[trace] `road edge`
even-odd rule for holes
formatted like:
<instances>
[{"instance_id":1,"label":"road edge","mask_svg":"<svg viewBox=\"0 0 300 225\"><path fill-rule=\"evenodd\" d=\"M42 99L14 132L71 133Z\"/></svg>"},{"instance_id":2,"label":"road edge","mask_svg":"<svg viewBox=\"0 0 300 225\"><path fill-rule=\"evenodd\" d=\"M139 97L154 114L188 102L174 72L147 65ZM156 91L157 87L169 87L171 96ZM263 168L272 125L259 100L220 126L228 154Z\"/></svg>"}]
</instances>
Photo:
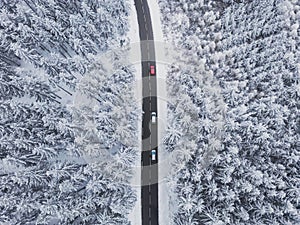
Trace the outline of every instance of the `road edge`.
<instances>
[{"instance_id":1,"label":"road edge","mask_svg":"<svg viewBox=\"0 0 300 225\"><path fill-rule=\"evenodd\" d=\"M160 83L157 89L157 113L159 121L165 121L158 123L158 140L162 140L164 133L166 129L165 125L167 124L167 102L164 100L167 99L166 81L167 73L167 67L168 65L162 62L156 61L156 65L157 77ZM165 168L158 166L158 203L159 207L158 214L159 224L166 225L170 225L169 196L167 185L165 180L160 176ZM147 2L148 3L152 24L153 36L153 40L155 45L155 49L157 49L162 46L157 46L156 42L160 44L166 41L165 40L162 29L160 9L157 0L152 0ZM161 160L164 159L165 151L163 147L162 143L159 147L158 156ZM159 59L158 55L158 51L156 50L155 55L156 59Z\"/></svg>"},{"instance_id":2,"label":"road edge","mask_svg":"<svg viewBox=\"0 0 300 225\"><path fill-rule=\"evenodd\" d=\"M132 169L134 173L132 180L132 187L136 193L137 200L134 207L128 216L128 220L130 221L132 225L142 225L141 206L141 190L140 185L136 185L136 180L141 178L141 172L139 168L141 168L141 164L142 134L142 130L141 132L142 124L142 115L140 115L138 123L138 147L139 151L137 153L136 167ZM131 44L140 42L139 32L139 28L136 9L135 8L134 0L129 0L130 7L129 24L129 30L128 35ZM139 83L140 77L142 73L141 63L136 63L132 65L135 68L134 75L136 83L137 85ZM134 87L135 100L142 99L142 91L139 87L139 84ZM138 105L138 110L142 111L142 102L137 101ZM137 53L141 60L141 55L140 48L136 48Z\"/></svg>"}]
</instances>

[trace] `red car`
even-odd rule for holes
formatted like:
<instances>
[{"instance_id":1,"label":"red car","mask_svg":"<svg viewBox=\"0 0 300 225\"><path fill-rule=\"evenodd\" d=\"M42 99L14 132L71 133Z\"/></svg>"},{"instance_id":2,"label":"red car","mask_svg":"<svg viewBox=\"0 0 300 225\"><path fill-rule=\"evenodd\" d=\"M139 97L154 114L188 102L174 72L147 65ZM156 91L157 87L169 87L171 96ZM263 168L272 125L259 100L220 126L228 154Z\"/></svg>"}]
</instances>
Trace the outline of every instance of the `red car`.
<instances>
[{"instance_id":1,"label":"red car","mask_svg":"<svg viewBox=\"0 0 300 225\"><path fill-rule=\"evenodd\" d=\"M150 73L151 75L155 75L155 67L156 66L152 65L150 67Z\"/></svg>"}]
</instances>

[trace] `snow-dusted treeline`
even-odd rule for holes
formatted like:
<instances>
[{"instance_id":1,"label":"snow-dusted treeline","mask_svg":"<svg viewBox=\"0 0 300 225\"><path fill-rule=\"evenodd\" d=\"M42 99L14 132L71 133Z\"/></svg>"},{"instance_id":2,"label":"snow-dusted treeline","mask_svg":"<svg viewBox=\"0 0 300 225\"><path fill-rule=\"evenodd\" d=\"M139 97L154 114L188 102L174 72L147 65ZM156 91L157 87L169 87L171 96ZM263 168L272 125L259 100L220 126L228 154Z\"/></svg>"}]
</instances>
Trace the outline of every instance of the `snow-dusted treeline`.
<instances>
[{"instance_id":1,"label":"snow-dusted treeline","mask_svg":"<svg viewBox=\"0 0 300 225\"><path fill-rule=\"evenodd\" d=\"M162 12L165 35L175 46L183 49L182 57L170 67L168 79L168 92L170 99L168 110L168 128L165 140L167 151L178 151L178 160L173 164L174 171L169 182L171 193L170 199L173 213L170 224L186 225L197 224L248 224L300 224L299 189L300 123L299 119L300 111L300 65L299 36L300 8L299 1L276 0L232 1L187 1L159 0Z\"/></svg>"},{"instance_id":2,"label":"snow-dusted treeline","mask_svg":"<svg viewBox=\"0 0 300 225\"><path fill-rule=\"evenodd\" d=\"M131 166L135 163L137 147L134 143L137 139L137 112L132 91L133 75L131 66L121 64L122 50L126 51L127 40L129 4L123 0L109 1L87 0L64 1L56 0L0 0L0 224L130 224L127 217L136 200L136 195L128 183L132 175ZM109 49L116 49L110 53L105 54Z\"/></svg>"}]
</instances>

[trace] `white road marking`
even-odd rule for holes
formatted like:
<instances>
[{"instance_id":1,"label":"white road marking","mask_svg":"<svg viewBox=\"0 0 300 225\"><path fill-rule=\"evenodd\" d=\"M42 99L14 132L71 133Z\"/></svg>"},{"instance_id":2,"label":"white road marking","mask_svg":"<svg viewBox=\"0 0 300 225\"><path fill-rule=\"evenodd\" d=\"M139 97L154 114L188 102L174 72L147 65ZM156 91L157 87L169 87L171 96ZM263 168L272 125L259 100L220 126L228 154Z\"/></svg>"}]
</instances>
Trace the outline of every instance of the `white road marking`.
<instances>
[{"instance_id":1,"label":"white road marking","mask_svg":"<svg viewBox=\"0 0 300 225\"><path fill-rule=\"evenodd\" d=\"M144 15L144 7L142 3L142 9Z\"/></svg>"}]
</instances>

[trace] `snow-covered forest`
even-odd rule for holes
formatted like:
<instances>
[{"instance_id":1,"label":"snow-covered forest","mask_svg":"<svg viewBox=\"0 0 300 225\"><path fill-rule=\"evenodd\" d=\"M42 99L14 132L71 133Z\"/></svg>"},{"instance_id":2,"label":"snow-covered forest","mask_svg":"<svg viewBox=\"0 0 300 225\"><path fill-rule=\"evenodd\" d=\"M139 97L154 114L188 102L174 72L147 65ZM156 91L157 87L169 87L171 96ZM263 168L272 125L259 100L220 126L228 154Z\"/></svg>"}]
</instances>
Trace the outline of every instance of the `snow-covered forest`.
<instances>
[{"instance_id":1,"label":"snow-covered forest","mask_svg":"<svg viewBox=\"0 0 300 225\"><path fill-rule=\"evenodd\" d=\"M0 224L125 224L130 224L127 217L136 200L136 195L128 182L132 174L131 168L136 162L137 145L133 144L137 139L137 105L134 100L132 88L134 78L132 67L128 65L123 65L121 60L128 47L128 21L129 3L124 0L105 1L91 0L0 0L0 7L0 220ZM119 50L107 53L111 49Z\"/></svg>"},{"instance_id":2,"label":"snow-covered forest","mask_svg":"<svg viewBox=\"0 0 300 225\"><path fill-rule=\"evenodd\" d=\"M165 37L177 47L183 49L182 55L169 69L169 74L167 78L169 99L168 108L168 127L165 137L165 146L168 152L177 152L178 157L173 166L173 172L169 177L170 205L173 213L169 224L184 225L200 224L211 225L252 225L256 224L283 225L300 224L300 166L299 162L300 152L300 47L300 2L296 0L215 1L211 0L159 0Z\"/></svg>"}]
</instances>

